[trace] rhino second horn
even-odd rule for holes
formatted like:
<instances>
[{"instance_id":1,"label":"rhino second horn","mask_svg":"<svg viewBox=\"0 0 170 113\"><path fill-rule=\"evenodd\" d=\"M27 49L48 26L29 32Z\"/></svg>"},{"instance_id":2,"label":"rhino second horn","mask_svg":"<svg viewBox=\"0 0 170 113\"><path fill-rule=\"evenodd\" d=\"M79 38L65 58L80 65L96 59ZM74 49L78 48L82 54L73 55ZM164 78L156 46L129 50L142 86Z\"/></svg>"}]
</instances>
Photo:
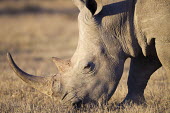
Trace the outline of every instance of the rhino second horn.
<instances>
[{"instance_id":1,"label":"rhino second horn","mask_svg":"<svg viewBox=\"0 0 170 113\"><path fill-rule=\"evenodd\" d=\"M61 74L66 72L69 68L71 63L69 59L66 60L60 59L56 57L52 57L53 62L55 63L58 69Z\"/></svg>"},{"instance_id":2,"label":"rhino second horn","mask_svg":"<svg viewBox=\"0 0 170 113\"><path fill-rule=\"evenodd\" d=\"M23 71L17 66L12 57L10 53L7 53L7 57L10 65L14 71L23 81L27 83L34 88L47 95L50 96L52 95L52 88L53 80L53 76L49 76L45 77L44 75L44 77L40 76L37 76L31 75Z\"/></svg>"}]
</instances>

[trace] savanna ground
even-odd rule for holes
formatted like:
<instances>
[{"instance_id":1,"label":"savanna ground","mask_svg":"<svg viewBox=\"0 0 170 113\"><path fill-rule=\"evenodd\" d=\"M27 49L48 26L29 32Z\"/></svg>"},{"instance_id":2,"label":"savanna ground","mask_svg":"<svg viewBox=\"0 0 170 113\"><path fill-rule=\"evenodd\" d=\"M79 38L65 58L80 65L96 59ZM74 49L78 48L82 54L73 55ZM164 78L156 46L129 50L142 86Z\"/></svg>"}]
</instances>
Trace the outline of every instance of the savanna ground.
<instances>
[{"instance_id":1,"label":"savanna ground","mask_svg":"<svg viewBox=\"0 0 170 113\"><path fill-rule=\"evenodd\" d=\"M71 0L41 0L15 1L9 1L0 1L0 82L0 113L30 113L39 112L43 113L54 112L76 112L71 108L64 106L60 106L55 104L56 102L52 99L30 87L21 80L15 74L11 69L8 64L6 57L6 52L9 51L11 52L16 62L21 68L27 72L37 75L52 75L58 72L50 57L55 56L62 58L67 58L71 57L75 50L77 45L78 35L77 19L78 11L74 5L72 4ZM127 93L127 78L129 66L129 59L125 65L124 73L116 92L111 99L108 106L102 108L91 106L87 106L77 111L78 112L103 112L136 113L170 113L170 87L164 69L160 69L156 72L152 76L145 91L145 95L147 102L147 107L139 106L133 104L128 106L123 109L114 109L116 105L123 100Z\"/></svg>"}]
</instances>

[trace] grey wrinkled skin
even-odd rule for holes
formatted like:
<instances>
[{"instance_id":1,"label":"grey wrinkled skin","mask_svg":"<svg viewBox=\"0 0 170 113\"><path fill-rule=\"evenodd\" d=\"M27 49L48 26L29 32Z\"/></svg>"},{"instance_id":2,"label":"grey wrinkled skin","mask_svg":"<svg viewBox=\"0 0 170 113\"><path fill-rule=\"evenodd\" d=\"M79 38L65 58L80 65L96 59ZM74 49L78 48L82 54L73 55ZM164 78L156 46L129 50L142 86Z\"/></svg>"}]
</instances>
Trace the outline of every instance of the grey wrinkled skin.
<instances>
[{"instance_id":1,"label":"grey wrinkled skin","mask_svg":"<svg viewBox=\"0 0 170 113\"><path fill-rule=\"evenodd\" d=\"M167 72L170 72L170 31L170 23L167 21L170 20L170 1L166 0L95 0L73 0L73 1L80 11L78 18L79 28L79 40L77 48L71 59L63 60L54 57L53 60L59 69L60 73L54 76L42 77L33 76L26 73L19 69L14 63L10 54L8 52L8 58L12 67L18 76L33 87L65 104L71 105L91 103L106 104L115 91L123 72L124 63L127 58L131 57L131 62L128 83L128 94L122 103L129 102L140 104L145 102L144 94L144 90L152 73L162 66L166 69Z\"/></svg>"}]
</instances>

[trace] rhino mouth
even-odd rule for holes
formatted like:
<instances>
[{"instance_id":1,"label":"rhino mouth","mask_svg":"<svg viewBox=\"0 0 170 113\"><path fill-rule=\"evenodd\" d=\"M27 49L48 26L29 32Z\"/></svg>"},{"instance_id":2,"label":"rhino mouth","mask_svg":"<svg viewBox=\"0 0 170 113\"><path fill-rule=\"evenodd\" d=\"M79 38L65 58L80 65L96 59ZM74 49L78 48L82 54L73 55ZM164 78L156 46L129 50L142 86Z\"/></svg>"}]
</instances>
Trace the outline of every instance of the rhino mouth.
<instances>
[{"instance_id":1,"label":"rhino mouth","mask_svg":"<svg viewBox=\"0 0 170 113\"><path fill-rule=\"evenodd\" d=\"M75 93L75 91L73 95L73 92L66 92L61 99L63 105L72 105L72 107L77 109L78 108L84 107L85 105L90 104L88 103L95 105L99 105L96 103L99 103L95 100L91 99L88 95L88 94L84 96L80 96L80 94L78 97L78 93Z\"/></svg>"},{"instance_id":2,"label":"rhino mouth","mask_svg":"<svg viewBox=\"0 0 170 113\"><path fill-rule=\"evenodd\" d=\"M67 105L73 105L71 106L75 109L85 107L87 105L98 105L98 102L97 101L92 99L87 95L83 97L78 97L77 95L71 96L70 97L71 93L65 93L63 96L62 100L62 104Z\"/></svg>"},{"instance_id":3,"label":"rhino mouth","mask_svg":"<svg viewBox=\"0 0 170 113\"><path fill-rule=\"evenodd\" d=\"M61 101L62 99L62 103L66 105L66 104L70 104L74 107L72 108L79 108L84 104L86 103L83 103L83 99L81 99L74 95L75 96L70 97L69 94L70 93L65 93L62 98Z\"/></svg>"}]
</instances>

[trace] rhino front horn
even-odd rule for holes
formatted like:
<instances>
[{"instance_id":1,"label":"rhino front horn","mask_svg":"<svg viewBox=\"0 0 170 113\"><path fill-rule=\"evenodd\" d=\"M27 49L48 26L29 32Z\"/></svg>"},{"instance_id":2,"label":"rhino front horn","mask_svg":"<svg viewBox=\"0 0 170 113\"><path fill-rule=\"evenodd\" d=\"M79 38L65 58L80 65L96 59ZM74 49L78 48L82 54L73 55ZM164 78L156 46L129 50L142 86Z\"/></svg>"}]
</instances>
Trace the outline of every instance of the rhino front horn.
<instances>
[{"instance_id":1,"label":"rhino front horn","mask_svg":"<svg viewBox=\"0 0 170 113\"><path fill-rule=\"evenodd\" d=\"M7 53L7 57L10 65L14 71L22 80L30 85L34 88L47 95L51 96L52 94L52 88L53 80L53 76L49 76L45 77L47 76L41 77L43 76L37 76L31 75L23 71L17 66L12 57L10 53Z\"/></svg>"}]
</instances>

